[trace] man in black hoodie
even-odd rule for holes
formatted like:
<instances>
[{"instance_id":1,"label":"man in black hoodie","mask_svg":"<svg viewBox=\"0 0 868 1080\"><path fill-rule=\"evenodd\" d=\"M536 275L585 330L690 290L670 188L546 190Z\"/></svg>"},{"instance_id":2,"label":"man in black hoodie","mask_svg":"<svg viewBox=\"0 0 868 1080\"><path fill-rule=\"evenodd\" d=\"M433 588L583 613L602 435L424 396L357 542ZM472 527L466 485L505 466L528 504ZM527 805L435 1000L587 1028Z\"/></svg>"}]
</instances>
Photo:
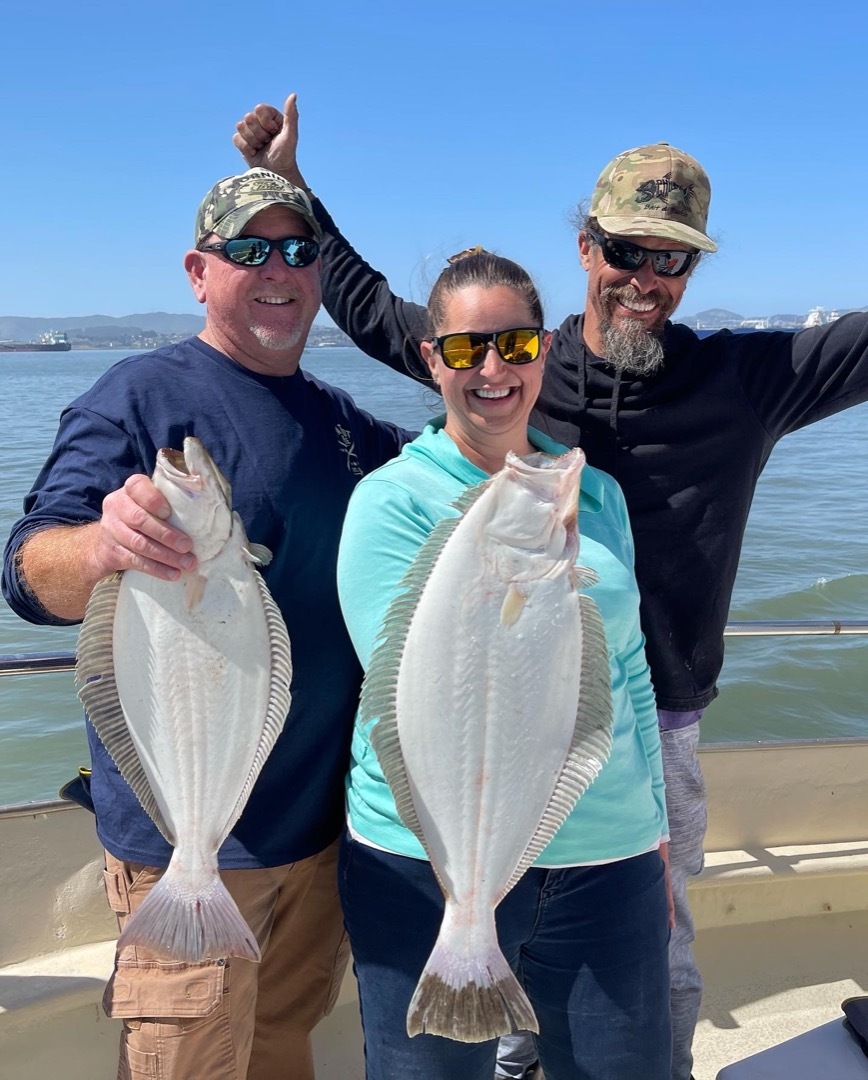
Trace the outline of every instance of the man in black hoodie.
<instances>
[{"instance_id":1,"label":"man in black hoodie","mask_svg":"<svg viewBox=\"0 0 868 1080\"><path fill-rule=\"evenodd\" d=\"M554 331L541 394L530 422L564 444L582 446L591 464L614 475L623 489L630 512L642 604L642 620L660 722L670 829L670 867L676 918L670 948L674 1080L690 1080L691 1047L703 986L690 949L694 932L686 897L688 878L700 872L706 820L705 793L697 752L701 712L717 695L716 681L723 662L723 636L745 527L757 480L776 442L785 434L868 399L868 315L856 313L802 332L717 333L702 340L688 327L670 322L701 254L717 250L706 231L711 186L699 162L664 142L620 153L601 173L577 237L581 262L588 275L585 314L570 316ZM369 266L344 239L320 201L312 195L315 214L323 230L323 301L334 321L367 354L423 381L428 376L417 345L430 334L425 309L393 295L385 278ZM234 141L250 165L270 167L309 192L296 163L297 112L294 94L282 111L260 104L239 123ZM523 1064L512 1067L502 1051L498 1076L528 1076ZM517 1051L519 1062L534 1058L528 1043Z\"/></svg>"}]
</instances>

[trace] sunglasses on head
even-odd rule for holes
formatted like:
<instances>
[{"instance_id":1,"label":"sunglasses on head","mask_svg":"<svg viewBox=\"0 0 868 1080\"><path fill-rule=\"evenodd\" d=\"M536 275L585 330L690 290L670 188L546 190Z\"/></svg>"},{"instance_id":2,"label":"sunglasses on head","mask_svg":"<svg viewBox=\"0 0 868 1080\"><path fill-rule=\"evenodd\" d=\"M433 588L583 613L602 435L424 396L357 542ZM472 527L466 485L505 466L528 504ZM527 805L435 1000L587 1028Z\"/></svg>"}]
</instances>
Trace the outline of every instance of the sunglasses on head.
<instances>
[{"instance_id":1,"label":"sunglasses on head","mask_svg":"<svg viewBox=\"0 0 868 1080\"><path fill-rule=\"evenodd\" d=\"M604 259L608 265L620 270L629 271L636 271L649 259L655 274L666 277L678 277L683 275L691 268L700 253L693 251L648 249L623 239L606 236L586 227L585 232L600 248Z\"/></svg>"},{"instance_id":2,"label":"sunglasses on head","mask_svg":"<svg viewBox=\"0 0 868 1080\"><path fill-rule=\"evenodd\" d=\"M287 266L296 268L308 266L317 259L320 249L319 243L310 237L298 236L291 236L276 240L251 236L235 238L201 246L198 250L219 252L236 265L248 267L257 267L263 265L268 259L273 249L279 249Z\"/></svg>"},{"instance_id":3,"label":"sunglasses on head","mask_svg":"<svg viewBox=\"0 0 868 1080\"><path fill-rule=\"evenodd\" d=\"M492 341L500 358L508 364L519 365L529 363L537 359L540 355L542 328L514 328L491 333L475 332L452 333L432 338L432 345L439 349L444 363L448 368L460 370L476 367L483 362L489 345Z\"/></svg>"}]
</instances>

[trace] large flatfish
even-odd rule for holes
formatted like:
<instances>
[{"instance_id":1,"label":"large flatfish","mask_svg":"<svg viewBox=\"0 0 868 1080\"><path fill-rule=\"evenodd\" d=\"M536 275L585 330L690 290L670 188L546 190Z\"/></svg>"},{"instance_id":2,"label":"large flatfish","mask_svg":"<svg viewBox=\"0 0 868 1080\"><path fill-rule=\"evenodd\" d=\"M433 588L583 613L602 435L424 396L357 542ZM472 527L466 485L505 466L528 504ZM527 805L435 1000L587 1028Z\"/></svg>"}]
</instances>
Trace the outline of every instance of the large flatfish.
<instances>
[{"instance_id":1,"label":"large flatfish","mask_svg":"<svg viewBox=\"0 0 868 1080\"><path fill-rule=\"evenodd\" d=\"M198 566L171 583L131 569L103 580L93 590L78 641L76 674L81 699L103 744L152 820L174 849L167 871L123 927L119 945L141 944L176 960L192 962L232 955L259 960L259 945L218 874L217 851L239 817L265 761L283 727L290 703L291 660L286 625L254 563L271 559L266 549L248 543L240 518L231 509L231 488L199 440L188 436L183 451L159 450L153 481L173 507L170 522L191 536Z\"/></svg>"},{"instance_id":2,"label":"large flatfish","mask_svg":"<svg viewBox=\"0 0 868 1080\"><path fill-rule=\"evenodd\" d=\"M577 448L558 459L508 454L504 468L455 504L462 516L441 521L418 553L390 607L364 683L361 705L362 722L378 719L371 738L403 821L421 840L445 897L445 910L439 935L407 1011L407 1034L431 1033L466 1042L484 1041L518 1029L539 1030L534 1011L497 944L494 910L553 836L598 773L611 750L612 707L609 666L602 619L596 604L577 589L596 580L590 571L577 569L579 479L585 456Z\"/></svg>"}]
</instances>

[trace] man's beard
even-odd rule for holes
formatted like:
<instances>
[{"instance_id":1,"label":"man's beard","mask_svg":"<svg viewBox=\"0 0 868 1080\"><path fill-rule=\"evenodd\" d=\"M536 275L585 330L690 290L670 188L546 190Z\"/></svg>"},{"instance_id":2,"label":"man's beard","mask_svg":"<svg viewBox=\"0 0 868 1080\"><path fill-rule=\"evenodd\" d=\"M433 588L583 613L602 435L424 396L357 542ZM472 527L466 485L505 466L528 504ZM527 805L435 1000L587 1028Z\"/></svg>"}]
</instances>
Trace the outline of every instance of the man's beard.
<instances>
[{"instance_id":1,"label":"man's beard","mask_svg":"<svg viewBox=\"0 0 868 1080\"><path fill-rule=\"evenodd\" d=\"M601 293L602 315L600 321L600 329L604 347L604 356L607 362L623 373L645 376L651 375L662 366L664 357L662 339L665 323L672 309L666 297L653 293L643 296L632 286L607 286ZM628 301L636 302L651 299L659 304L660 316L651 326L639 319L624 317L615 322L610 313L615 302Z\"/></svg>"},{"instance_id":2,"label":"man's beard","mask_svg":"<svg viewBox=\"0 0 868 1080\"><path fill-rule=\"evenodd\" d=\"M262 347L268 350L283 351L297 347L303 336L303 327L284 328L280 329L255 324L249 327L254 336Z\"/></svg>"}]
</instances>

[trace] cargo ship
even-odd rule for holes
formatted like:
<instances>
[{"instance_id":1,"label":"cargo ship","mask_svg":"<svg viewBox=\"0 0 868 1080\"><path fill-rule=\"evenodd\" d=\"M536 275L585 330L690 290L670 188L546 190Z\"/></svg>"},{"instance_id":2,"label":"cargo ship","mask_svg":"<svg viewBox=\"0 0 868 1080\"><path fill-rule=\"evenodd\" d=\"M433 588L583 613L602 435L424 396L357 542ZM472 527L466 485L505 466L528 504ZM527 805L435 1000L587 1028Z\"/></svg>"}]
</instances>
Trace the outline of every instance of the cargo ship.
<instances>
[{"instance_id":1,"label":"cargo ship","mask_svg":"<svg viewBox=\"0 0 868 1080\"><path fill-rule=\"evenodd\" d=\"M21 342L11 341L0 341L0 352L56 352L69 351L71 346L66 334L61 332L50 332L42 335L38 341Z\"/></svg>"}]
</instances>

